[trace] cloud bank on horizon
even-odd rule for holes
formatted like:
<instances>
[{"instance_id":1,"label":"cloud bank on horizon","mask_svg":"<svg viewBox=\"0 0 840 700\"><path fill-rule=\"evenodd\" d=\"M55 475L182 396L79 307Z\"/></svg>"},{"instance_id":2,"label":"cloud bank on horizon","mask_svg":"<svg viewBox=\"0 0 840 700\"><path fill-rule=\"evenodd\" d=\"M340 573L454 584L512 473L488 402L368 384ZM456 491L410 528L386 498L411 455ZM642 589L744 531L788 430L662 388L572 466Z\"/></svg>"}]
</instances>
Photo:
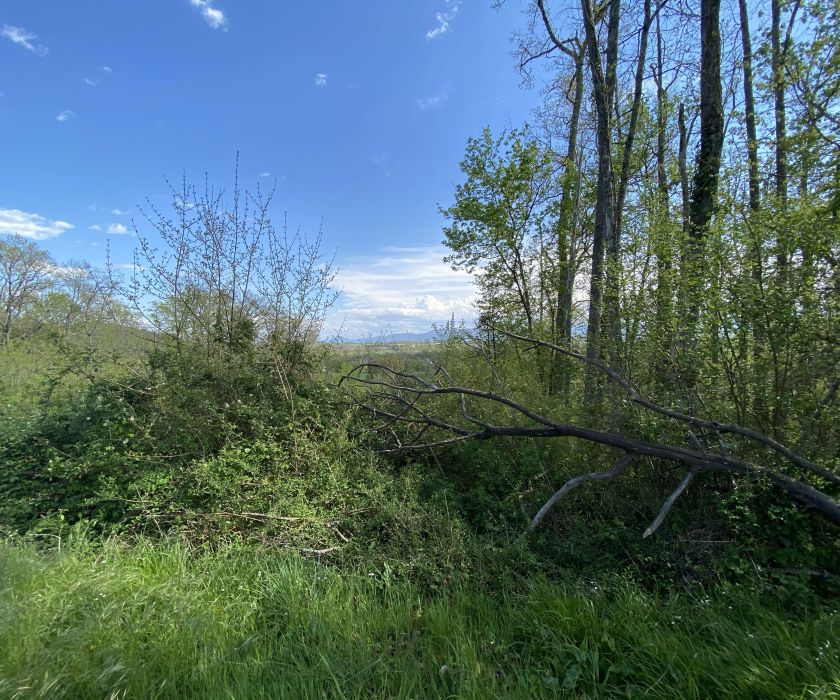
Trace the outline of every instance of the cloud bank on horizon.
<instances>
[{"instance_id":1,"label":"cloud bank on horizon","mask_svg":"<svg viewBox=\"0 0 840 700\"><path fill-rule=\"evenodd\" d=\"M348 338L375 336L387 330L394 332L428 332L435 323L444 323L454 315L457 320L473 319L476 290L470 274L454 270L442 260L446 251L440 246L383 247L374 258L354 258L341 265L335 286L343 293L336 307L331 310L325 330L326 336L340 331Z\"/></svg>"}]
</instances>

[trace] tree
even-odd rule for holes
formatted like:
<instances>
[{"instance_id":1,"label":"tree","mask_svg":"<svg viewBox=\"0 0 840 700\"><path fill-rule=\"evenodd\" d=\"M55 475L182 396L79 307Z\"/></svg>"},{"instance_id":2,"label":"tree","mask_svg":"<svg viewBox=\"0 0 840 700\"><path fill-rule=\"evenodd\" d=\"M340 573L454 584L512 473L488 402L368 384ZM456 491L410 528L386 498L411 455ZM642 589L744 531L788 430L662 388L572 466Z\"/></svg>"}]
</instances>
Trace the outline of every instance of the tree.
<instances>
[{"instance_id":1,"label":"tree","mask_svg":"<svg viewBox=\"0 0 840 700\"><path fill-rule=\"evenodd\" d=\"M527 83L533 83L532 71L537 61L550 61L550 78L544 87L545 105L537 114L541 127L541 137L560 169L559 209L556 225L556 249L549 252L547 264L556 270L556 299L551 337L561 345L568 346L572 341L573 318L575 307L573 296L577 276L584 261L587 243L584 233L588 216L588 207L583 195L584 171L584 148L580 134L588 126L583 122L584 100L587 84L585 76L586 56L585 46L577 34L561 40L555 32L543 1L531 5L530 31L518 36L519 71ZM549 391L567 396L570 388L570 373L564 357L554 352ZM546 31L537 31L537 25L542 25Z\"/></svg>"},{"instance_id":2,"label":"tree","mask_svg":"<svg viewBox=\"0 0 840 700\"><path fill-rule=\"evenodd\" d=\"M650 0L645 0L637 53L634 57L634 82L628 112L630 116L626 125L622 125L619 110L618 72L620 33L622 12L620 0L611 0L596 8L590 0L581 0L584 40L581 48L587 59L591 77L596 118L597 172L590 281L589 314L587 329L587 353L590 358L600 357L604 329L609 343L609 356L617 363L621 344L619 275L620 265L622 214L628 188L634 144L642 100L648 38L653 18ZM567 51L569 42L562 41L554 28L544 0L535 0L543 26L555 48ZM602 47L597 25L605 20L607 25L606 44ZM621 151L621 164L617 171L614 165L614 145L616 141ZM596 396L590 381L587 395Z\"/></svg>"},{"instance_id":3,"label":"tree","mask_svg":"<svg viewBox=\"0 0 840 700\"><path fill-rule=\"evenodd\" d=\"M700 146L697 152L689 206L688 234L682 262L681 279L681 342L684 350L693 346L703 290L706 241L715 208L724 138L724 124L721 79L721 42L719 17L721 0L701 0L700 122Z\"/></svg>"},{"instance_id":4,"label":"tree","mask_svg":"<svg viewBox=\"0 0 840 700\"><path fill-rule=\"evenodd\" d=\"M54 266L49 254L21 236L8 236L0 239L0 312L3 316L0 320L0 342L5 349L9 349L13 327L21 315L35 304L41 294L51 286L50 272Z\"/></svg>"},{"instance_id":5,"label":"tree","mask_svg":"<svg viewBox=\"0 0 840 700\"><path fill-rule=\"evenodd\" d=\"M529 333L556 317L557 277L548 266L557 262L555 256L556 244L550 239L558 234L556 208L552 206L559 189L550 153L541 148L526 129L509 131L494 139L488 128L484 130L481 137L469 139L461 168L467 180L456 187L454 205L440 211L451 223L444 228L445 244L452 252L446 259L454 268L476 273L477 283L482 292L480 307L484 315L499 321L504 318L523 324Z\"/></svg>"},{"instance_id":6,"label":"tree","mask_svg":"<svg viewBox=\"0 0 840 700\"><path fill-rule=\"evenodd\" d=\"M331 262L321 256L321 234L310 240L299 231L290 236L285 226L278 233L269 216L274 192L241 190L236 169L229 202L226 191L214 189L206 179L203 191L188 183L184 176L179 190L170 186L172 215L166 214L148 201L144 216L163 242L161 249L134 224L139 243L132 278L125 292L132 309L180 352L183 348L200 348L207 362L243 352L259 340L275 354L274 358L289 372L302 357L301 348L315 342L325 313L338 296L329 288L336 274Z\"/></svg>"},{"instance_id":7,"label":"tree","mask_svg":"<svg viewBox=\"0 0 840 700\"><path fill-rule=\"evenodd\" d=\"M44 297L38 312L43 318L57 328L64 340L82 341L87 350L93 350L96 334L103 324L116 319L130 326L130 321L117 299L118 285L110 269L98 269L85 261L71 261L53 270L53 289Z\"/></svg>"}]
</instances>

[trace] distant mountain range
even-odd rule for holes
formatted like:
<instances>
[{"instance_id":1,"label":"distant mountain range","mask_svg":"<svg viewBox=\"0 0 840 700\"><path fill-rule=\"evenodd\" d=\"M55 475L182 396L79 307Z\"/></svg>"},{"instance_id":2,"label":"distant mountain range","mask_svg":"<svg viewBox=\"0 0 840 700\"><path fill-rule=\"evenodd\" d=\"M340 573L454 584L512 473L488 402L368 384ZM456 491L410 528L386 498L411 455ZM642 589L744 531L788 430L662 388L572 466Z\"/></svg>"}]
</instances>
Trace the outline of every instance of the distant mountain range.
<instances>
[{"instance_id":1,"label":"distant mountain range","mask_svg":"<svg viewBox=\"0 0 840 700\"><path fill-rule=\"evenodd\" d=\"M372 343L377 344L403 342L434 342L439 336L438 331L431 330L426 332L416 333L405 332L399 333L389 333L377 336L373 335L363 338L343 340L346 343Z\"/></svg>"}]
</instances>

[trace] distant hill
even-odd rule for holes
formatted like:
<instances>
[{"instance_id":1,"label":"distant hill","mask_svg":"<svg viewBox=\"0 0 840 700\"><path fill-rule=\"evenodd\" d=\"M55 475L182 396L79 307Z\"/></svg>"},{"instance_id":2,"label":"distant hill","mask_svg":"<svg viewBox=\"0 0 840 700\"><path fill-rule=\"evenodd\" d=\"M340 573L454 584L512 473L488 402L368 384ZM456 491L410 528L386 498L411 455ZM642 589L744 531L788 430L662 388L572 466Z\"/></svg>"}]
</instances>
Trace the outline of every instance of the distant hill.
<instances>
[{"instance_id":1,"label":"distant hill","mask_svg":"<svg viewBox=\"0 0 840 700\"><path fill-rule=\"evenodd\" d=\"M380 335L372 335L364 338L350 339L342 341L348 343L380 343L413 342L434 342L438 337L438 332L434 330L420 333L411 333L407 332L397 333L391 333Z\"/></svg>"}]
</instances>

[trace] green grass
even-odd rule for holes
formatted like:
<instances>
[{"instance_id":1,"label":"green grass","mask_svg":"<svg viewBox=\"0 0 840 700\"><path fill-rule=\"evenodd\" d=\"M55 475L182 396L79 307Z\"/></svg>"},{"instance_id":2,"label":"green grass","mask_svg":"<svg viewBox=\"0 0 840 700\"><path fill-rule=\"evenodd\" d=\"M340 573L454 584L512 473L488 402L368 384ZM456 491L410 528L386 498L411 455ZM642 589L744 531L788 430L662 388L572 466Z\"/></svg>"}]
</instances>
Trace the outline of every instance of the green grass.
<instances>
[{"instance_id":1,"label":"green grass","mask_svg":"<svg viewBox=\"0 0 840 700\"><path fill-rule=\"evenodd\" d=\"M113 540L95 546L83 539L63 545L61 551L38 552L29 544L0 543L0 698L536 698L540 697L779 698L840 698L840 615L828 609L795 619L763 606L747 591L731 590L708 595L657 597L624 583L587 589L539 580L509 583L496 593L454 586L445 594L431 596L382 572L341 572L296 555L265 550L222 549L216 552L192 552L180 542L123 544Z\"/></svg>"}]
</instances>

